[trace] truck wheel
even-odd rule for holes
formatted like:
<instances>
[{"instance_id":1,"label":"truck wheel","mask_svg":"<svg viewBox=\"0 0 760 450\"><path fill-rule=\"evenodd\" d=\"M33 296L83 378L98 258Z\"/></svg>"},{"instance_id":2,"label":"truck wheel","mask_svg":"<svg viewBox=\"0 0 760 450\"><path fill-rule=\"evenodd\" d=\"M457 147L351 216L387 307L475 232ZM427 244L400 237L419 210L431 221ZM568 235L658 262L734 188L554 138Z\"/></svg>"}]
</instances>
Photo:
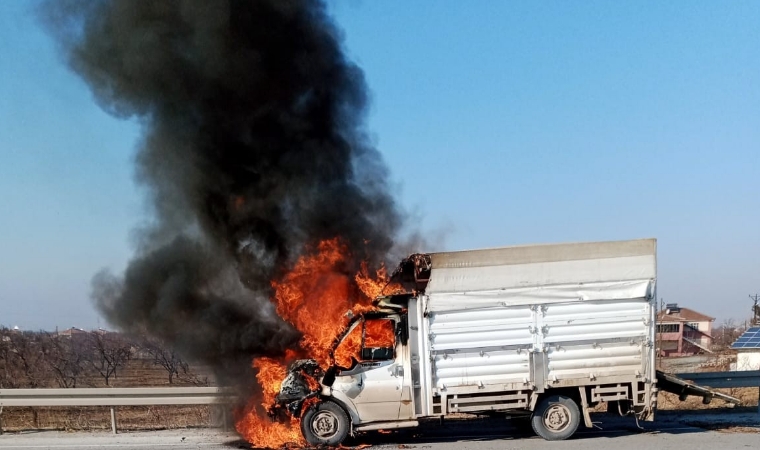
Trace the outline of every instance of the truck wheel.
<instances>
[{"instance_id":1,"label":"truck wheel","mask_svg":"<svg viewBox=\"0 0 760 450\"><path fill-rule=\"evenodd\" d=\"M560 395L553 395L543 399L536 408L532 417L531 422L532 427L536 434L545 439L551 441L567 439L573 435L579 426L581 419L581 414L578 406L575 401L568 397Z\"/></svg>"},{"instance_id":2,"label":"truck wheel","mask_svg":"<svg viewBox=\"0 0 760 450\"><path fill-rule=\"evenodd\" d=\"M309 444L316 445L338 446L345 439L349 432L350 423L346 412L336 403L329 401L324 401L309 409L303 416L301 422L301 430L304 437Z\"/></svg>"}]
</instances>

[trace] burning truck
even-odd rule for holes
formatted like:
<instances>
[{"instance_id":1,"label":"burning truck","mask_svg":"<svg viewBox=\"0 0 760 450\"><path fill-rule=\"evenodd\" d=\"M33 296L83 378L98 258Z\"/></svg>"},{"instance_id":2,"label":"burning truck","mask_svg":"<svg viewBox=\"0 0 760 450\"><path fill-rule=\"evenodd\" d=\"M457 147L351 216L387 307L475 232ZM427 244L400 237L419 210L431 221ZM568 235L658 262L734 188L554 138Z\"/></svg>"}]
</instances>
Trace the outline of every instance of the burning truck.
<instances>
[{"instance_id":1,"label":"burning truck","mask_svg":"<svg viewBox=\"0 0 760 450\"><path fill-rule=\"evenodd\" d=\"M656 245L655 239L623 241L523 246L479 250L412 255L403 261L390 279L396 293L375 298L375 308L353 317L330 348L330 363L325 368L315 360L299 360L291 364L269 411L274 416L286 415L299 420L302 437L312 445L337 445L354 432L419 426L421 420L460 413L529 416L534 433L550 441L570 438L581 424L592 427L589 409L604 401L616 410L640 420L653 420L657 401L657 376L655 367Z\"/></svg>"}]
</instances>

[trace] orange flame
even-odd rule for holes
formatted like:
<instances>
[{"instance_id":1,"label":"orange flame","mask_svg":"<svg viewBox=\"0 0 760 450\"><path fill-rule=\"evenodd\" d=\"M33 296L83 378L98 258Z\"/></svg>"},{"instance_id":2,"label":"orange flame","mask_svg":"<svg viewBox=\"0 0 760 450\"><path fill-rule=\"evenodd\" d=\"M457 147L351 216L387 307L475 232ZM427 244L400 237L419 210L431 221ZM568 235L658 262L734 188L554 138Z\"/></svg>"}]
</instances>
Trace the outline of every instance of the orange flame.
<instances>
[{"instance_id":1,"label":"orange flame","mask_svg":"<svg viewBox=\"0 0 760 450\"><path fill-rule=\"evenodd\" d=\"M372 309L371 300L380 295L388 283L388 276L385 268L378 269L375 277L370 276L367 264L362 262L359 272L351 276L345 272L351 257L347 247L336 238L319 242L315 249L299 259L290 271L278 280L271 281L274 292L272 299L277 313L302 333L302 338L299 344L304 353L324 367L330 362L330 348L336 337L344 330L348 320L347 312L362 313ZM280 360L269 358L258 358L252 364L258 370L257 381L261 387L262 397L250 400L236 420L236 428L243 438L258 447L280 447L287 443L304 445L296 419L286 423L273 423L263 414L273 402L287 373L287 361L296 358L295 352L290 352ZM361 344L361 327L356 327L343 342L335 354L336 363L350 365L352 356L358 355ZM310 399L304 406L304 411L317 400ZM358 339L354 336L358 329Z\"/></svg>"},{"instance_id":2,"label":"orange flame","mask_svg":"<svg viewBox=\"0 0 760 450\"><path fill-rule=\"evenodd\" d=\"M300 346L321 365L328 362L329 346L337 332L343 326L345 319L344 314L352 307L358 294L352 285L351 279L340 271L340 265L347 261L347 249L336 239L319 242L317 254L305 256L299 259L291 271L280 280L272 282L277 313L304 334Z\"/></svg>"},{"instance_id":3,"label":"orange flame","mask_svg":"<svg viewBox=\"0 0 760 450\"><path fill-rule=\"evenodd\" d=\"M340 344L335 350L335 364L340 367L347 368L352 366L352 358L359 360L360 353L362 345L362 337L364 337L364 346L368 348L375 347L394 347L395 337L393 325L389 320L381 320L379 321L369 321L364 324L365 328L362 333L362 326L358 325L342 340Z\"/></svg>"},{"instance_id":4,"label":"orange flame","mask_svg":"<svg viewBox=\"0 0 760 450\"><path fill-rule=\"evenodd\" d=\"M305 444L298 427L290 423L272 422L266 415L265 411L273 402L276 395L279 391L281 383L287 374L287 365L280 361L264 357L254 360L253 365L258 371L256 378L262 390L262 399L254 398L250 399L243 412L239 414L235 426L242 437L259 447L272 448L282 446L286 441L301 445ZM296 354L289 350L286 354L285 359L292 359Z\"/></svg>"},{"instance_id":5,"label":"orange flame","mask_svg":"<svg viewBox=\"0 0 760 450\"><path fill-rule=\"evenodd\" d=\"M366 329L365 334L365 347L385 348L394 346L395 340L395 336L393 324L390 320L382 320L378 321L368 321L365 325Z\"/></svg>"},{"instance_id":6,"label":"orange flame","mask_svg":"<svg viewBox=\"0 0 760 450\"><path fill-rule=\"evenodd\" d=\"M346 368L350 368L352 364L352 358L358 358L361 348L362 331L360 326L356 326L349 334L345 336L334 352L335 364L339 367Z\"/></svg>"}]
</instances>

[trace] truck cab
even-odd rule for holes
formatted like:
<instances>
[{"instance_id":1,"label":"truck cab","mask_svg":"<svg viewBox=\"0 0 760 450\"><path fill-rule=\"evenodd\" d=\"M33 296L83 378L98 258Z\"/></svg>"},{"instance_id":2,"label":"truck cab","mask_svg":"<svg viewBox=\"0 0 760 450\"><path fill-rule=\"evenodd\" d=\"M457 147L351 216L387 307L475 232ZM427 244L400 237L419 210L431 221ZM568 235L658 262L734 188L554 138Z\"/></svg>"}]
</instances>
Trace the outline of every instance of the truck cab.
<instances>
[{"instance_id":1,"label":"truck cab","mask_svg":"<svg viewBox=\"0 0 760 450\"><path fill-rule=\"evenodd\" d=\"M409 423L415 416L411 396L412 389L408 341L409 333L405 309L399 305L386 305L384 308L354 317L335 341L331 353L333 365L323 372L313 360L300 360L291 365L289 374L277 399L278 406L296 416L301 415L302 432L309 443L314 444L337 445L348 434L356 431L417 425L417 421ZM305 377L311 377L319 381L319 390L309 388L310 383ZM304 399L319 398L324 401L312 407ZM363 427L367 423L377 424Z\"/></svg>"},{"instance_id":2,"label":"truck cab","mask_svg":"<svg viewBox=\"0 0 760 450\"><path fill-rule=\"evenodd\" d=\"M408 334L405 321L400 312L380 312L361 316L350 325L347 331L334 350L336 365L335 377L330 387L330 396L346 405L354 424L383 421L385 422L412 419L414 413L411 403L411 385L409 365Z\"/></svg>"}]
</instances>

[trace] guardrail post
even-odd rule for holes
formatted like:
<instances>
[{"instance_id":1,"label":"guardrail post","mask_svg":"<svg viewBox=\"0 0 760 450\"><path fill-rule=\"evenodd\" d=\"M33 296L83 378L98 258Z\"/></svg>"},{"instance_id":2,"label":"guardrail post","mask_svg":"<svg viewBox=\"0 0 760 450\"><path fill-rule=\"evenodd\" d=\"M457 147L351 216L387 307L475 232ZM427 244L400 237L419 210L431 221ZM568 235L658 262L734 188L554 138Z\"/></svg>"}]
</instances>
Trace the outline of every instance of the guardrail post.
<instances>
[{"instance_id":1,"label":"guardrail post","mask_svg":"<svg viewBox=\"0 0 760 450\"><path fill-rule=\"evenodd\" d=\"M4 406L0 405L0 435L4 434L3 433L3 424L2 417L3 407Z\"/></svg>"},{"instance_id":2,"label":"guardrail post","mask_svg":"<svg viewBox=\"0 0 760 450\"><path fill-rule=\"evenodd\" d=\"M117 434L116 419L115 413L115 409L113 406L111 409L110 407L111 420L112 434Z\"/></svg>"},{"instance_id":3,"label":"guardrail post","mask_svg":"<svg viewBox=\"0 0 760 450\"><path fill-rule=\"evenodd\" d=\"M226 405L221 406L222 410L223 424L223 429L225 432L229 430L228 413Z\"/></svg>"}]
</instances>

